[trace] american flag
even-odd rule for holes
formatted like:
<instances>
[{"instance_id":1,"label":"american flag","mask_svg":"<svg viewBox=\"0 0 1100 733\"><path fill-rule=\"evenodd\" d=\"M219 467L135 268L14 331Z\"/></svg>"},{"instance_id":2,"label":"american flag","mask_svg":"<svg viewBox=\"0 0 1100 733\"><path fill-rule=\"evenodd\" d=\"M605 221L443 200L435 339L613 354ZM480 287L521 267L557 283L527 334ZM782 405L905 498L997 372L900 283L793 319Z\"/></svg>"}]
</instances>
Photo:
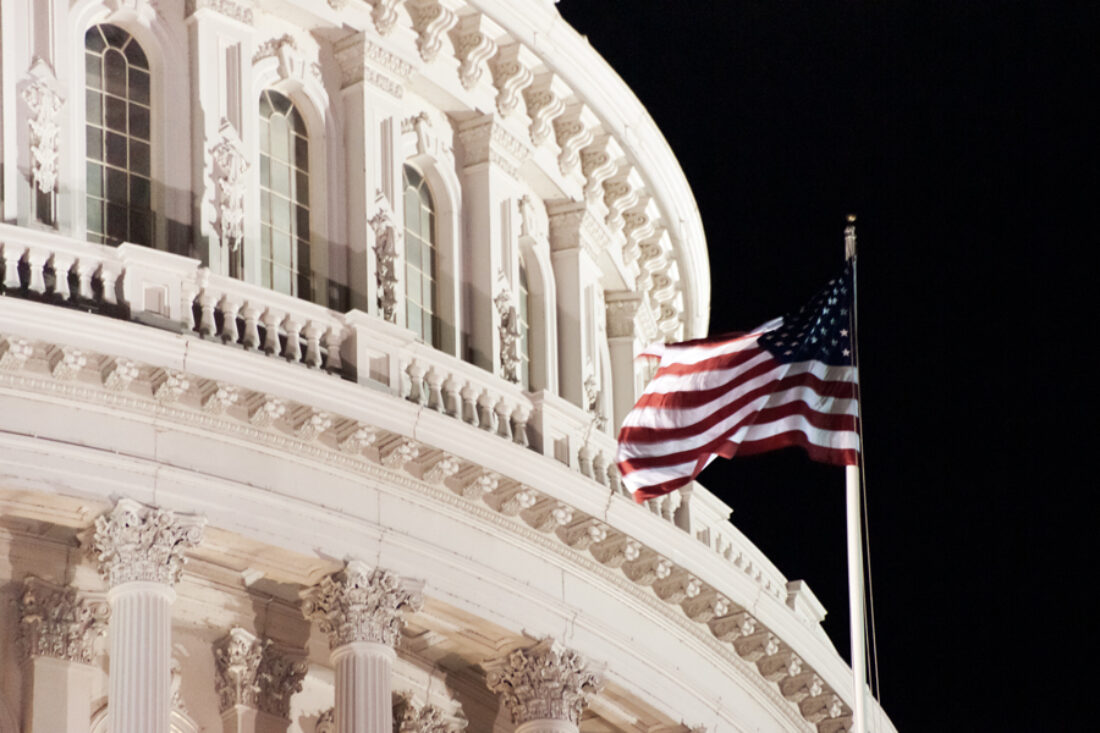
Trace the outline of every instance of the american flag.
<instances>
[{"instance_id":1,"label":"american flag","mask_svg":"<svg viewBox=\"0 0 1100 733\"><path fill-rule=\"evenodd\" d=\"M802 309L766 324L749 334L651 346L643 355L661 359L656 374L625 419L619 435L617 461L623 482L639 502L665 494L690 482L717 456L749 455L790 446L802 446L813 460L840 465L858 463L858 379L852 356L851 323L853 296L853 272L850 264Z\"/></svg>"}]
</instances>

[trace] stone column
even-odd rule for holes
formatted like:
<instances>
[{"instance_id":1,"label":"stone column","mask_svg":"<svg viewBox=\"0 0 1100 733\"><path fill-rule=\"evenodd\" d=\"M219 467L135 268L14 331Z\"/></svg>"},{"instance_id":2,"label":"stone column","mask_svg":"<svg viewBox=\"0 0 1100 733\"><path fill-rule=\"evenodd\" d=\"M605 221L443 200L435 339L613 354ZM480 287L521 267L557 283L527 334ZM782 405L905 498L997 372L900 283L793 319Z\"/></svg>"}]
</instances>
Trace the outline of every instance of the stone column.
<instances>
[{"instance_id":1,"label":"stone column","mask_svg":"<svg viewBox=\"0 0 1100 733\"><path fill-rule=\"evenodd\" d=\"M509 707L516 733L578 733L581 714L589 696L597 692L603 684L598 674L587 669L586 661L576 652L557 645L553 639L547 638L528 648L518 649L503 657L484 663L487 674L487 684L490 690L500 695L503 703Z\"/></svg>"},{"instance_id":2,"label":"stone column","mask_svg":"<svg viewBox=\"0 0 1100 733\"><path fill-rule=\"evenodd\" d=\"M392 733L392 667L395 656L394 647L399 637L404 613L419 610L421 603L418 590L406 588L398 576L379 568L372 569L360 561L349 561L343 571L322 579L320 584L304 592L303 613L307 619L317 621L321 630L329 636L332 663L335 669L335 721L337 733Z\"/></svg>"},{"instance_id":3,"label":"stone column","mask_svg":"<svg viewBox=\"0 0 1100 733\"><path fill-rule=\"evenodd\" d=\"M72 588L57 586L35 577L27 577L20 605L21 628L27 659L25 702L25 733L86 733L91 715L91 681L95 639L106 633L110 609L105 598L79 594Z\"/></svg>"},{"instance_id":4,"label":"stone column","mask_svg":"<svg viewBox=\"0 0 1100 733\"><path fill-rule=\"evenodd\" d=\"M289 705L291 696L302 689L302 682L308 667L301 656L284 653L268 640L259 638L242 628L234 626L229 633L215 644L216 686L224 733L284 733L289 727Z\"/></svg>"},{"instance_id":5,"label":"stone column","mask_svg":"<svg viewBox=\"0 0 1100 733\"><path fill-rule=\"evenodd\" d=\"M122 498L111 512L96 519L90 547L109 586L108 598L111 607L109 703L112 733L168 733L171 702L171 605L175 598L174 584L180 579L185 561L183 552L201 542L206 519L181 515Z\"/></svg>"}]
</instances>

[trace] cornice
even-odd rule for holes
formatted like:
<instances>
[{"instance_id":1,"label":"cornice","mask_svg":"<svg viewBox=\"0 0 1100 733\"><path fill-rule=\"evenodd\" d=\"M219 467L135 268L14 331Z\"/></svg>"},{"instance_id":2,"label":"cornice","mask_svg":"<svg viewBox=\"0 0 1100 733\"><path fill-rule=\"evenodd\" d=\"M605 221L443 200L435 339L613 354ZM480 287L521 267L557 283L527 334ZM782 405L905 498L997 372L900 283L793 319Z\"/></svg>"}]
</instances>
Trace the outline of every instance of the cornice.
<instances>
[{"instance_id":1,"label":"cornice","mask_svg":"<svg viewBox=\"0 0 1100 733\"><path fill-rule=\"evenodd\" d=\"M69 344L31 343L16 337L0 337L0 359L16 352L24 357L7 361L0 370L0 390L37 393L75 402L115 408L208 432L215 432L330 469L334 467L374 478L418 497L436 512L443 505L501 528L515 539L539 548L613 587L666 624L677 626L755 683L754 687L783 717L836 727L848 713L847 707L821 703L823 698L833 699L834 691L824 683L819 695L807 696L784 682L788 668L776 662L776 656L791 649L781 637L762 623L754 608L770 595L772 604L786 604L786 589L760 586L752 610L730 603L699 605L698 599L724 598L723 590L705 581L714 574L702 568L681 566L664 554L671 551L676 559L687 556L677 545L649 547L633 537L606 510L602 516L592 513L592 506L578 506L511 479L484 482L484 491L467 490L487 469L458 455L448 456L465 464L448 476L426 476L421 460L430 455L440 462L438 446L378 428L372 433L385 452L364 446L349 454L341 445L368 425L314 405L298 404L284 414L326 415L328 428L317 433L288 425L282 416L256 424L245 408L237 406L220 412L204 410L198 394L211 392L210 380L182 371L173 372L178 392L171 401L158 397L156 382L167 383L164 368L133 362L140 375L124 390L112 389L105 383L114 372L97 369L91 365L111 362L114 357L81 349L86 360L75 374L65 371L59 375L42 368L50 363L40 355L73 353ZM244 404L267 404L284 399L241 385L227 385L244 396ZM600 540L582 544L566 527L598 523ZM753 620L751 633L738 633L738 627L713 622L732 614ZM680 592L653 583L679 577L691 578L694 593ZM814 673L803 652L797 674ZM333 378L303 369L302 380ZM628 527L655 520L648 517L635 517ZM403 460L386 460L400 451Z\"/></svg>"}]
</instances>

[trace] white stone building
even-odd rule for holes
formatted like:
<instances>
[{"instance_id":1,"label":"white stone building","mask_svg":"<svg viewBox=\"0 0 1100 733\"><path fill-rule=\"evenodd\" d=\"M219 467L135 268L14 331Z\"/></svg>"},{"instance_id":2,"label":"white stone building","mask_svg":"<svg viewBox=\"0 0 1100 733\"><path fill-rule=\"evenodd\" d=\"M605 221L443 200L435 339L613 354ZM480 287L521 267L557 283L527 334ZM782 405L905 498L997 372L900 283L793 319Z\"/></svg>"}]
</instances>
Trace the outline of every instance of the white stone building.
<instances>
[{"instance_id":1,"label":"white stone building","mask_svg":"<svg viewBox=\"0 0 1100 733\"><path fill-rule=\"evenodd\" d=\"M615 428L648 376L632 356L652 340L700 337L706 333L710 283L702 226L687 182L652 120L622 81L546 0L0 0L0 733L321 732L457 732L846 731L850 726L850 671L819 627L825 612L804 583L790 582L728 522L729 509L699 485L640 508L621 493L612 463ZM872 709L872 730L893 731L883 712Z\"/></svg>"}]
</instances>

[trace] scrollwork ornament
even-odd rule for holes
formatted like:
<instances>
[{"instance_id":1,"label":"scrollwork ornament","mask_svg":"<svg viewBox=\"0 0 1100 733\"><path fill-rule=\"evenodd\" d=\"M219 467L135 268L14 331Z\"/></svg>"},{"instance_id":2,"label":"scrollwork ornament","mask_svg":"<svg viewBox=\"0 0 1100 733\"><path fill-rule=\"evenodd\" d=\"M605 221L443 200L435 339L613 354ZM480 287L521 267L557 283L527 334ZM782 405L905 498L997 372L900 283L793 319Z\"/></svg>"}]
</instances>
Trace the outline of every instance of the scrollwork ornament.
<instances>
[{"instance_id":1,"label":"scrollwork ornament","mask_svg":"<svg viewBox=\"0 0 1100 733\"><path fill-rule=\"evenodd\" d=\"M498 329L500 341L500 361L503 378L517 384L520 380L519 369L521 360L519 352L520 338L521 338L518 314L511 291L505 279L502 272L498 278L501 282L501 287L493 302L498 314L499 322Z\"/></svg>"},{"instance_id":2,"label":"scrollwork ornament","mask_svg":"<svg viewBox=\"0 0 1100 733\"><path fill-rule=\"evenodd\" d=\"M258 705L260 690L257 678L261 661L269 642L259 639L241 627L234 627L227 635L215 645L215 687L219 700L219 709L222 713L236 705L254 707Z\"/></svg>"},{"instance_id":3,"label":"scrollwork ornament","mask_svg":"<svg viewBox=\"0 0 1100 733\"><path fill-rule=\"evenodd\" d=\"M385 320L396 324L397 292L398 281L395 264L397 259L396 234L391 217L386 209L380 209L369 221L375 236L374 250L376 257L376 278L378 286L378 306Z\"/></svg>"},{"instance_id":4,"label":"scrollwork ornament","mask_svg":"<svg viewBox=\"0 0 1100 733\"><path fill-rule=\"evenodd\" d=\"M205 518L193 516L181 516L170 511L144 505L129 499L120 499L112 511L97 518L93 529L89 550L98 562L100 572L112 588L127 582L140 581L174 585L180 579L185 561L184 552L200 543L204 534Z\"/></svg>"},{"instance_id":5,"label":"scrollwork ornament","mask_svg":"<svg viewBox=\"0 0 1100 733\"><path fill-rule=\"evenodd\" d=\"M53 72L43 60L37 59L31 70L32 81L23 89L22 96L31 113L27 120L30 134L31 174L34 184L41 193L52 193L57 185L59 156L59 135L60 131L59 114L64 101L56 90L57 84Z\"/></svg>"},{"instance_id":6,"label":"scrollwork ornament","mask_svg":"<svg viewBox=\"0 0 1100 733\"><path fill-rule=\"evenodd\" d=\"M106 634L110 610L109 604L104 599L80 595L74 588L57 586L32 576L25 580L23 593L20 599L20 622L25 650L28 656L46 656L90 665L93 659L95 638Z\"/></svg>"},{"instance_id":7,"label":"scrollwork ornament","mask_svg":"<svg viewBox=\"0 0 1100 733\"><path fill-rule=\"evenodd\" d=\"M419 594L406 589L398 576L380 568L371 569L362 561L349 561L343 571L326 577L317 585L305 592L302 609L306 618L317 622L321 630L329 636L332 649L354 642L363 641L395 645L399 637L404 613L418 611L422 604Z\"/></svg>"},{"instance_id":8,"label":"scrollwork ornament","mask_svg":"<svg viewBox=\"0 0 1100 733\"><path fill-rule=\"evenodd\" d=\"M560 647L548 638L526 649L517 649L504 657L485 664L489 689L500 695L503 703L509 707L514 726L535 720L563 720L578 726L582 711L589 697L599 691L603 684L600 676L587 668L587 663L576 651Z\"/></svg>"},{"instance_id":9,"label":"scrollwork ornament","mask_svg":"<svg viewBox=\"0 0 1100 733\"><path fill-rule=\"evenodd\" d=\"M242 152L239 137L229 121L223 121L220 140L210 151L215 167L213 172L215 187L217 216L216 227L223 240L235 251L239 246L243 236L245 213L244 202L247 191L247 183L245 175L250 166Z\"/></svg>"}]
</instances>

